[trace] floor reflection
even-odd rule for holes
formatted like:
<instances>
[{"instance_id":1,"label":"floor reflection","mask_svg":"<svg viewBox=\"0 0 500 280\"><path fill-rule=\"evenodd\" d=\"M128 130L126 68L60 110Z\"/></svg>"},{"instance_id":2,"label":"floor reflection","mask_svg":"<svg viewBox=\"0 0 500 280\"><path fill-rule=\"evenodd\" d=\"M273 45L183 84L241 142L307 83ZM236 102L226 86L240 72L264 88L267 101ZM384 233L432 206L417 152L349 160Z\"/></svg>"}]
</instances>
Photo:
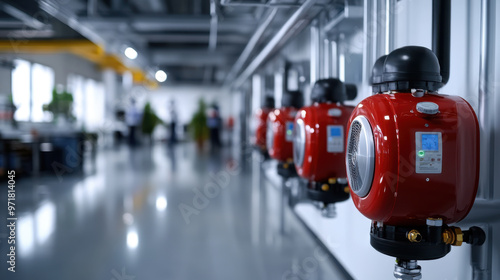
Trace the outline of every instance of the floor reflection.
<instances>
[{"instance_id":1,"label":"floor reflection","mask_svg":"<svg viewBox=\"0 0 500 280\"><path fill-rule=\"evenodd\" d=\"M17 236L17 272L11 275L5 267L0 270L0 279L114 279L124 271L137 279L284 279L293 265L312 255L319 246L283 205L280 191L263 178L259 158L247 159L250 169L244 170L229 149L222 149L217 153L198 153L192 144L179 144L174 147L158 145L130 150L125 147L98 152L95 161L95 171L86 176L63 175L61 180L55 177L19 178L16 189L19 202ZM340 279L328 263L322 263L306 279ZM188 221L179 208L184 204L190 211ZM6 252L1 251L0 263L6 264ZM6 192L2 192L0 199L6 202ZM2 210L0 219L6 221L5 214ZM0 236L5 236L6 229L1 229ZM7 239L2 238L1 249ZM287 228L283 232L283 222Z\"/></svg>"}]
</instances>

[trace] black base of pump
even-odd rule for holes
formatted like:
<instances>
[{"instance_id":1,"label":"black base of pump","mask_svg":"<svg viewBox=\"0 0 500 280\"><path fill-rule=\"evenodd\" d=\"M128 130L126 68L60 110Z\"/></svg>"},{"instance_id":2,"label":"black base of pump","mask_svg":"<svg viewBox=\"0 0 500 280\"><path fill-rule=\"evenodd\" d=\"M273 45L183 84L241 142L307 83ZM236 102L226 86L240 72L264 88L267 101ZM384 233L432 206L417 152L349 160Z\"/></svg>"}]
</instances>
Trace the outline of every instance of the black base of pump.
<instances>
[{"instance_id":1,"label":"black base of pump","mask_svg":"<svg viewBox=\"0 0 500 280\"><path fill-rule=\"evenodd\" d=\"M374 249L384 254L401 259L410 260L429 260L441 258L448 254L451 249L451 245L441 242L430 242L428 237L417 242L410 242L407 237L409 231L415 230L415 227L403 227L389 226L377 227L372 225L370 236L370 243Z\"/></svg>"},{"instance_id":2,"label":"black base of pump","mask_svg":"<svg viewBox=\"0 0 500 280\"><path fill-rule=\"evenodd\" d=\"M347 184L334 183L330 183L310 182L307 189L307 197L312 200L317 201L323 202L325 205L328 204L344 201L350 198L348 187ZM325 187L326 191L322 188Z\"/></svg>"},{"instance_id":3,"label":"black base of pump","mask_svg":"<svg viewBox=\"0 0 500 280\"><path fill-rule=\"evenodd\" d=\"M388 255L404 260L428 260L437 259L443 257L451 251L451 245L460 246L464 242L474 246L480 246L485 242L486 238L485 232L479 227L474 226L464 231L457 227L450 227L444 224L434 222L438 220L429 219L426 226L398 226L380 225L376 222L372 223L370 236L371 238L370 242L373 248L382 253Z\"/></svg>"},{"instance_id":4,"label":"black base of pump","mask_svg":"<svg viewBox=\"0 0 500 280\"><path fill-rule=\"evenodd\" d=\"M263 148L257 145L255 145L253 146L255 150L263 156L265 161L270 159L269 153L268 153L267 149L263 149Z\"/></svg>"},{"instance_id":5,"label":"black base of pump","mask_svg":"<svg viewBox=\"0 0 500 280\"><path fill-rule=\"evenodd\" d=\"M289 163L279 162L277 165L277 173L281 176L285 178L297 177L298 176L296 171L294 163Z\"/></svg>"}]
</instances>

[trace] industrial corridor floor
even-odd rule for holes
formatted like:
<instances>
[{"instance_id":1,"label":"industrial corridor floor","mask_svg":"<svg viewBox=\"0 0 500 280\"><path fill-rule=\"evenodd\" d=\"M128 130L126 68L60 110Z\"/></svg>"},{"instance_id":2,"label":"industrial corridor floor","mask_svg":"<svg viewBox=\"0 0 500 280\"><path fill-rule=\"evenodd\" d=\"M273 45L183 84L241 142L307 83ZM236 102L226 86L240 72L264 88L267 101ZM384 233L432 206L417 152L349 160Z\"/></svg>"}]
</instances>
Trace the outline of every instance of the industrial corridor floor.
<instances>
[{"instance_id":1,"label":"industrial corridor floor","mask_svg":"<svg viewBox=\"0 0 500 280\"><path fill-rule=\"evenodd\" d=\"M331 259L284 204L279 189L262 177L257 155L251 153L234 158L230 149L223 149L216 153L207 151L200 154L192 144L178 144L174 149L157 143L152 147L129 148L125 146L99 151L93 160L86 160L84 174L70 175L64 168L56 173L32 178L16 175L16 191L15 272L8 271L9 228L3 225L0 230L0 279L84 280L226 279L230 280L259 279L343 279ZM7 182L2 181L0 197L0 220L7 225Z\"/></svg>"}]
</instances>

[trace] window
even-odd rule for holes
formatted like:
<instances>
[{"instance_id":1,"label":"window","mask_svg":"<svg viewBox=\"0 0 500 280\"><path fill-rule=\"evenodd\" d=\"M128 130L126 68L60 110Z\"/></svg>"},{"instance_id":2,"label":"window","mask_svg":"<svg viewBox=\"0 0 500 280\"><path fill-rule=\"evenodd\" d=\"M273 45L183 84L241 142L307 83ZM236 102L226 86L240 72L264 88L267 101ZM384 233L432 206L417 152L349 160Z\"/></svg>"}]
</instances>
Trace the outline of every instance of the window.
<instances>
[{"instance_id":1,"label":"window","mask_svg":"<svg viewBox=\"0 0 500 280\"><path fill-rule=\"evenodd\" d=\"M51 102L52 98L52 91L54 87L54 71L49 67L34 63L32 66L32 111L32 121L37 122L46 121L50 121L50 115L47 115L43 110L43 105Z\"/></svg>"},{"instance_id":2,"label":"window","mask_svg":"<svg viewBox=\"0 0 500 280\"><path fill-rule=\"evenodd\" d=\"M43 111L43 105L49 103L52 98L52 90L54 87L54 72L52 68L36 63L31 63L24 60L18 59L14 61L16 66L12 72L12 87L13 101L17 108L14 118L18 121L31 121L36 122L49 121L51 117Z\"/></svg>"},{"instance_id":3,"label":"window","mask_svg":"<svg viewBox=\"0 0 500 280\"><path fill-rule=\"evenodd\" d=\"M29 121L31 117L31 65L28 61L20 60L15 60L15 67L12 72L12 88L13 102L17 108L15 113L14 118L19 121Z\"/></svg>"},{"instance_id":4,"label":"window","mask_svg":"<svg viewBox=\"0 0 500 280\"><path fill-rule=\"evenodd\" d=\"M74 111L77 122L79 128L84 127L86 130L93 131L97 130L102 124L105 117L105 100L103 84L92 79L86 79L79 75L70 74L68 77L68 88L71 93L73 93L74 105Z\"/></svg>"}]
</instances>

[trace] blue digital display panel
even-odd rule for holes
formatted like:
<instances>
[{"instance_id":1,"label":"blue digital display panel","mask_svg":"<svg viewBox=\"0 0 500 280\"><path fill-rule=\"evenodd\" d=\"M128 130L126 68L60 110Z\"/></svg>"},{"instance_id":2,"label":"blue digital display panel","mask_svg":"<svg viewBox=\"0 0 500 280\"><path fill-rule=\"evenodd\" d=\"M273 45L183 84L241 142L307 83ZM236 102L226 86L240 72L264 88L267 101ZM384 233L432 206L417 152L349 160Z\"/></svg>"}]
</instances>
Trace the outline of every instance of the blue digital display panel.
<instances>
[{"instance_id":1,"label":"blue digital display panel","mask_svg":"<svg viewBox=\"0 0 500 280\"><path fill-rule=\"evenodd\" d=\"M423 134L421 135L422 139L422 150L427 151L438 151L439 149L439 139L438 134Z\"/></svg>"},{"instance_id":2,"label":"blue digital display panel","mask_svg":"<svg viewBox=\"0 0 500 280\"><path fill-rule=\"evenodd\" d=\"M341 133L341 128L339 127L331 127L330 130L330 136L334 137L338 137L342 136Z\"/></svg>"},{"instance_id":3,"label":"blue digital display panel","mask_svg":"<svg viewBox=\"0 0 500 280\"><path fill-rule=\"evenodd\" d=\"M294 127L294 123L293 122L289 122L288 124L287 122L287 134L291 135L293 132Z\"/></svg>"}]
</instances>

